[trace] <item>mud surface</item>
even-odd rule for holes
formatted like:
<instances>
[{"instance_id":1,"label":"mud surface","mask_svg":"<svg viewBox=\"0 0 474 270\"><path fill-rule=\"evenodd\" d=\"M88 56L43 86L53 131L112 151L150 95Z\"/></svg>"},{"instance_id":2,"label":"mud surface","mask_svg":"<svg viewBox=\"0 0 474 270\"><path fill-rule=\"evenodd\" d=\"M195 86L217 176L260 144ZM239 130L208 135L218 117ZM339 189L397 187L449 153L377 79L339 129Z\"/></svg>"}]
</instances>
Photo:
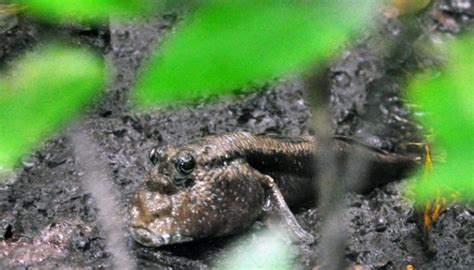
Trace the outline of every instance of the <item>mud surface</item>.
<instances>
[{"instance_id":1,"label":"mud surface","mask_svg":"<svg viewBox=\"0 0 474 270\"><path fill-rule=\"evenodd\" d=\"M307 101L306 86L300 78L287 78L272 82L253 93L235 93L235 97L198 103L186 108L169 108L148 112L131 111L127 99L127 92L133 84L138 68L148 54L153 42L161 41L177 21L177 14L170 14L162 17L126 23L113 22L98 27L60 26L64 33L64 38L100 50L114 71L105 95L76 125L93 139L99 159L103 161L110 180L118 192L117 214L124 216L122 226L126 229L126 213L130 198L150 164L147 155L152 146L164 144L177 145L205 135L244 130L260 134L275 133L293 136L311 133L311 113ZM23 166L0 187L0 268L66 268L75 267L112 268L111 254L105 248L105 235L97 221L97 209L91 194L83 189L80 178L85 174L75 156L71 135L72 129L65 129L24 159ZM403 103L400 90L405 74L436 64L436 61L417 51L414 41L420 34L449 35L461 31L473 17L472 6L466 7L465 1L440 1L414 21L417 29L407 29L399 19L380 18L378 30L360 39L349 49L337 56L328 66L317 87L324 87L330 100L336 133L354 136L374 146L396 152L411 151L407 143L420 141L420 127L411 120L412 108ZM474 265L474 209L461 206L450 207L441 217L430 234L439 252L430 258L424 251L411 206L400 195L401 183L392 183L365 195L347 194L350 240L344 255L348 261L369 266L375 269L399 269L409 263L427 269L472 269ZM129 251L139 269L155 268L174 269L208 269L212 263L237 236L184 244L155 249L140 246L124 231ZM58 26L48 25L23 18L18 26L0 36L0 66L7 67L21 53L50 38ZM318 247L320 223L319 209L314 206L298 210L298 218L302 225L314 234L317 240L314 246L297 246L302 252L294 261L305 270L318 264L320 251ZM258 221L248 234L253 234L264 226Z\"/></svg>"}]
</instances>

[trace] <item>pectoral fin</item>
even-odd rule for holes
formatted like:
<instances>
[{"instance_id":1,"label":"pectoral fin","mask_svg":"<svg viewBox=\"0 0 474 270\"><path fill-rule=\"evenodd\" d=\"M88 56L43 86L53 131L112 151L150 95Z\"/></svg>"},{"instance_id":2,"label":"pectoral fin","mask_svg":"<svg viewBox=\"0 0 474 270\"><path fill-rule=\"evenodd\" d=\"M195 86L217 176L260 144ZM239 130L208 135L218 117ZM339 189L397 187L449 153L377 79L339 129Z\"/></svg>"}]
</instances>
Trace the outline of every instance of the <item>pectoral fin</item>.
<instances>
[{"instance_id":1,"label":"pectoral fin","mask_svg":"<svg viewBox=\"0 0 474 270\"><path fill-rule=\"evenodd\" d=\"M268 191L268 203L266 204L265 211L270 212L276 213L280 217L286 228L290 231L291 235L296 241L308 244L314 243L314 238L312 235L302 228L289 208L279 188L273 178L267 175L262 174L256 170L257 177L260 182Z\"/></svg>"}]
</instances>

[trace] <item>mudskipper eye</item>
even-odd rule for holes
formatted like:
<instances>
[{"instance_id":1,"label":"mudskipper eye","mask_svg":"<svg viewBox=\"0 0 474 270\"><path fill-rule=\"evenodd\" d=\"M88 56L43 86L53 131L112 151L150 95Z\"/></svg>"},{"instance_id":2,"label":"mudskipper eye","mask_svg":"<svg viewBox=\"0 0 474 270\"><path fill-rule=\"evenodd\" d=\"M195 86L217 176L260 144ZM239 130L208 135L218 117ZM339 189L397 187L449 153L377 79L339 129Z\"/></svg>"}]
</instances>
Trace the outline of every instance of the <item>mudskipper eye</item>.
<instances>
[{"instance_id":1,"label":"mudskipper eye","mask_svg":"<svg viewBox=\"0 0 474 270\"><path fill-rule=\"evenodd\" d=\"M175 166L177 170L180 174L187 175L191 173L195 167L196 163L194 157L188 152L183 152L179 154L175 160Z\"/></svg>"},{"instance_id":2,"label":"mudskipper eye","mask_svg":"<svg viewBox=\"0 0 474 270\"><path fill-rule=\"evenodd\" d=\"M149 159L153 165L156 165L157 161L158 163L159 158L159 154L156 148L154 148L150 151L149 155Z\"/></svg>"}]
</instances>

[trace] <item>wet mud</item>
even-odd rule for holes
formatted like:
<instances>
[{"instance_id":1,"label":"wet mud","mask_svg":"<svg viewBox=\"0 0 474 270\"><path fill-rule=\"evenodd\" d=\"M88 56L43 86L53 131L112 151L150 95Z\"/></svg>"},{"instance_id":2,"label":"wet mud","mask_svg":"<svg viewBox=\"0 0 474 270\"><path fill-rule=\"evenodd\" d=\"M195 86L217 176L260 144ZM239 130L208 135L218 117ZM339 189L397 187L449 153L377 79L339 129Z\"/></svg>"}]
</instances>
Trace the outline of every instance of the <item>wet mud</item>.
<instances>
[{"instance_id":1,"label":"wet mud","mask_svg":"<svg viewBox=\"0 0 474 270\"><path fill-rule=\"evenodd\" d=\"M135 265L140 269L209 269L213 263L238 236L256 233L265 226L259 221L250 230L239 235L159 248L147 248L135 243L126 230L126 216L132 194L140 183L144 172L151 167L147 154L153 146L166 144L177 145L205 135L244 130L259 134L275 133L292 136L311 133L310 89L318 89L326 93L336 134L353 136L375 147L400 153L414 151L408 145L422 140L422 127L411 119L416 109L404 102L402 90L407 75L438 64L438 60L417 49L416 38L423 35L446 35L454 38L473 21L473 8L460 1L437 1L414 21L416 29L408 28L401 18L380 17L374 31L364 35L329 61L312 86L298 76L271 81L254 92L239 90L229 97L200 100L187 107L169 107L146 112L134 110L127 98L141 64L146 60L151 48L165 38L177 23L179 16L173 13L143 21L117 22L92 27L64 25L57 26L22 17L17 26L0 35L0 68L8 68L19 55L50 39L54 32L62 28L61 38L100 51L113 70L104 96L72 126L65 128L24 158L20 168L0 186L0 269L112 268L114 264L105 244L105 237L97 218L97 210L93 197L84 189L80 179L84 172L75 155L71 134L78 127L92 139L99 158L103 162L110 181L118 193L117 213L123 217L124 236ZM425 251L416 222L412 205L401 196L404 181L376 188L366 194L347 193L347 209L345 216L349 222L349 237L345 255L347 261L378 269L400 269L409 264L422 269L474 269L474 208L460 205L450 207L434 225L431 235L438 250L437 255L429 256ZM298 246L302 253L295 257L295 264L301 269L311 269L319 264L320 210L314 204L296 210L298 219L303 227L315 235L315 246Z\"/></svg>"}]
</instances>

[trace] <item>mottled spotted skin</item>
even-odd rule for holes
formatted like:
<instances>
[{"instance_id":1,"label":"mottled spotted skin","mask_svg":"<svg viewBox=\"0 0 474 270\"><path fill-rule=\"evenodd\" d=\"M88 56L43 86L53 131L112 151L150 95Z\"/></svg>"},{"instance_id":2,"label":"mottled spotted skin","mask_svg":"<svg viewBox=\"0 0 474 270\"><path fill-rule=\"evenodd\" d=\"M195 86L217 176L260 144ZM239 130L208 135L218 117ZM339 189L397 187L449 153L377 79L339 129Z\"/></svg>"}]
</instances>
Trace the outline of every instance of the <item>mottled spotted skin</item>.
<instances>
[{"instance_id":1,"label":"mottled spotted skin","mask_svg":"<svg viewBox=\"0 0 474 270\"><path fill-rule=\"evenodd\" d=\"M307 199L313 192L312 178L316 163L314 157L318 155L317 147L313 138L309 136L290 138L275 136L258 136L245 132L227 134L205 137L178 148L168 147L155 149L156 165L145 175L143 183L135 195L130 212L131 219L130 223L132 236L140 243L146 246L157 246L231 234L248 227L258 218L264 214L265 205L268 199L275 211L280 211L284 222L301 238L308 239L313 237L300 228L290 211L286 203L291 205ZM402 158L381 153L365 147L357 147L366 155L382 164L394 164L403 167L411 166L414 162L413 158ZM194 163L189 173L180 172L176 160L187 160L191 154ZM339 139L335 146L338 153L353 151L355 146Z\"/></svg>"}]
</instances>

